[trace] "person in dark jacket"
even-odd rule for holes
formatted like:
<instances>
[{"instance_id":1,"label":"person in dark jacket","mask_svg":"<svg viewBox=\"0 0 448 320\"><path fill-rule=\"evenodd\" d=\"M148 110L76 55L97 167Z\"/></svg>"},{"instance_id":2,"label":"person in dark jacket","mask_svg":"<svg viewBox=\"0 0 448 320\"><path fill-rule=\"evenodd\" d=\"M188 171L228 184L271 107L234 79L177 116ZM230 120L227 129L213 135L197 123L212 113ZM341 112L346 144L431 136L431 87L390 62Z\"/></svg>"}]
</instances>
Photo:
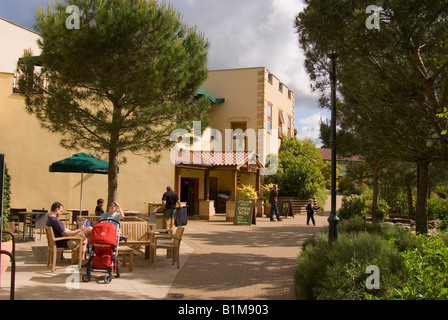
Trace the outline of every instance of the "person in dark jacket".
<instances>
[{"instance_id":1,"label":"person in dark jacket","mask_svg":"<svg viewBox=\"0 0 448 320\"><path fill-rule=\"evenodd\" d=\"M276 184L274 184L272 190L271 188L270 194L269 201L271 205L270 217L270 221L274 221L274 212L278 221L282 221L282 219L280 219L278 207L278 185Z\"/></svg>"},{"instance_id":2,"label":"person in dark jacket","mask_svg":"<svg viewBox=\"0 0 448 320\"><path fill-rule=\"evenodd\" d=\"M173 191L171 187L167 185L166 190L162 197L162 202L164 213L164 218L166 219L167 223L167 227L172 233L175 222L176 214L176 203L180 209L181 206L180 201L177 193Z\"/></svg>"},{"instance_id":3,"label":"person in dark jacket","mask_svg":"<svg viewBox=\"0 0 448 320\"><path fill-rule=\"evenodd\" d=\"M313 205L313 199L309 199L308 203L306 207L307 215L307 225L309 225L310 218L312 221L314 226L316 226L314 216L314 212L318 210L320 208L318 207Z\"/></svg>"}]
</instances>

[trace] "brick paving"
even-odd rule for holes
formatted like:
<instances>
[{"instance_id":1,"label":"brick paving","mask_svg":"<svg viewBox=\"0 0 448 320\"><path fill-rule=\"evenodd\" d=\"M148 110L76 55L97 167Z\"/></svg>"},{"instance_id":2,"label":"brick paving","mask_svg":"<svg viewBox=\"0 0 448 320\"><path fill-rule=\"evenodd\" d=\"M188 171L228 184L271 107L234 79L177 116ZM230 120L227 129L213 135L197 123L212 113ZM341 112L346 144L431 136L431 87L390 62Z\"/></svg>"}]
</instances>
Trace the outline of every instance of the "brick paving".
<instances>
[{"instance_id":1,"label":"brick paving","mask_svg":"<svg viewBox=\"0 0 448 320\"><path fill-rule=\"evenodd\" d=\"M88 283L80 282L78 288L69 290L66 284L71 273L67 273L68 261L58 261L54 274L46 267L46 243L45 234L37 244L33 242L18 242L16 255L17 265L15 298L19 300L41 299L46 300L61 299L98 300L102 299L145 300L174 299L178 294L185 300L243 299L274 300L284 300L295 299L293 271L297 263L297 257L305 240L328 224L325 217L321 216L316 217L318 227L305 226L306 216L296 214L295 219L290 217L280 222L270 222L268 218L257 218L257 224L252 226L236 226L229 222L225 222L224 216L217 216L211 221L189 220L181 247L181 265L179 271L160 249L157 253L157 266L154 270L143 257L143 251L135 252L133 272L123 267L121 277L113 279L111 283L104 284L97 280L102 276L94 273L94 278ZM0 300L9 299L10 267L2 279L0 293ZM36 247L40 253L40 258L36 251Z\"/></svg>"},{"instance_id":2,"label":"brick paving","mask_svg":"<svg viewBox=\"0 0 448 320\"><path fill-rule=\"evenodd\" d=\"M305 222L306 216L296 216L295 219L289 218L279 222L272 222L265 218L258 218L255 226L238 226L216 219L205 224L197 223L191 223L185 236L185 242L193 248L193 253L177 275L170 289L169 294L183 294L185 299L254 299L287 300L295 299L293 272L303 242L327 224L326 217L316 217L317 227L306 226Z\"/></svg>"}]
</instances>

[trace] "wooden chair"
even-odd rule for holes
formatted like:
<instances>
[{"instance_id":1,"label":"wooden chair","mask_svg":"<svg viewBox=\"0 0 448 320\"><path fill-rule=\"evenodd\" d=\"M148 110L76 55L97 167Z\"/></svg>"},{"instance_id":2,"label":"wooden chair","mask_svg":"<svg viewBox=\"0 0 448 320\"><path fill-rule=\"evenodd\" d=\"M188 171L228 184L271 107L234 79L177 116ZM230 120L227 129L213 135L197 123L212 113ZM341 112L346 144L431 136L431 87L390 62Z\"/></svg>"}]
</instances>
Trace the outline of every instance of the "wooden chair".
<instances>
[{"instance_id":1,"label":"wooden chair","mask_svg":"<svg viewBox=\"0 0 448 320\"><path fill-rule=\"evenodd\" d=\"M184 230L184 226L179 226L174 235L168 234L158 234L157 232L153 232L151 236L150 249L151 250L150 255L150 261L153 265L153 268L155 268L156 254L157 249L167 249L167 255L168 257L170 252L173 266L175 261L179 270L179 256L180 246Z\"/></svg>"},{"instance_id":2,"label":"wooden chair","mask_svg":"<svg viewBox=\"0 0 448 320\"><path fill-rule=\"evenodd\" d=\"M83 248L82 244L84 240L82 237L63 237L55 238L53 230L51 226L46 226L45 229L47 238L48 248L48 253L47 266L51 265L51 269L53 273L56 265L56 257L58 252L61 252L61 260L63 257L63 252L71 252L71 264L74 265L76 260L78 263L78 268L81 269L82 257L82 250ZM79 244L73 248L58 248L55 242L63 240L78 240Z\"/></svg>"}]
</instances>

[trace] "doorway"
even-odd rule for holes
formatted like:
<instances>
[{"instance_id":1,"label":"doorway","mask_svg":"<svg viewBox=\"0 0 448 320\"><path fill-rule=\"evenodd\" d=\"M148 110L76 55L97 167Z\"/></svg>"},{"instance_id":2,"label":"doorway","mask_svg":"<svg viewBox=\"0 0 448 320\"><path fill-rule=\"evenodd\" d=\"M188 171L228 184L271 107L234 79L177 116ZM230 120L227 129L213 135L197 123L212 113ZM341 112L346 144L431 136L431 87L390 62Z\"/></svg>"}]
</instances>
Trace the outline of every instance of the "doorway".
<instances>
[{"instance_id":1,"label":"doorway","mask_svg":"<svg viewBox=\"0 0 448 320\"><path fill-rule=\"evenodd\" d=\"M181 178L181 191L180 202L186 202L188 206L188 216L192 216L199 215L199 178Z\"/></svg>"}]
</instances>

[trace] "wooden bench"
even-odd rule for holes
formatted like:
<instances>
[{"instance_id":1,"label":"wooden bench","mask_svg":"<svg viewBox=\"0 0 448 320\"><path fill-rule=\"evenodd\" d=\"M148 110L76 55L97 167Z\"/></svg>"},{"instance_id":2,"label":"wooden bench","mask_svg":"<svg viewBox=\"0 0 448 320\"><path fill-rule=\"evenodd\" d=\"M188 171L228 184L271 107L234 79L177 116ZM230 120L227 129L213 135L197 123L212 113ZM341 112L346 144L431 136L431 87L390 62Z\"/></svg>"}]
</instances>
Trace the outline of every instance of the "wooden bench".
<instances>
[{"instance_id":1,"label":"wooden bench","mask_svg":"<svg viewBox=\"0 0 448 320\"><path fill-rule=\"evenodd\" d=\"M386 220L387 222L396 223L403 223L411 225L415 224L416 216L414 215L397 214L389 213L387 218ZM367 214L364 218L368 221L372 221L372 218L371 214ZM428 222L436 219L435 217L429 216L428 218Z\"/></svg>"},{"instance_id":2,"label":"wooden bench","mask_svg":"<svg viewBox=\"0 0 448 320\"><path fill-rule=\"evenodd\" d=\"M127 237L127 241L120 241L119 246L145 246L145 259L149 259L150 247L150 240L151 231L156 229L156 224L151 224L145 221L123 221L120 223L121 233L123 236Z\"/></svg>"},{"instance_id":3,"label":"wooden bench","mask_svg":"<svg viewBox=\"0 0 448 320\"><path fill-rule=\"evenodd\" d=\"M127 260L126 259L128 255L129 257L129 271L132 271L133 269L133 259L134 253L132 248L126 247L119 247L118 251L118 255L121 255L122 257L122 263L123 267L126 267Z\"/></svg>"},{"instance_id":4,"label":"wooden bench","mask_svg":"<svg viewBox=\"0 0 448 320\"><path fill-rule=\"evenodd\" d=\"M92 224L96 224L100 220L100 216L78 216L77 219L77 223L78 225L82 222L86 220L92 223ZM120 224L123 222L136 222L141 221L139 222L144 222L144 220L134 216L126 216L120 223Z\"/></svg>"}]
</instances>

